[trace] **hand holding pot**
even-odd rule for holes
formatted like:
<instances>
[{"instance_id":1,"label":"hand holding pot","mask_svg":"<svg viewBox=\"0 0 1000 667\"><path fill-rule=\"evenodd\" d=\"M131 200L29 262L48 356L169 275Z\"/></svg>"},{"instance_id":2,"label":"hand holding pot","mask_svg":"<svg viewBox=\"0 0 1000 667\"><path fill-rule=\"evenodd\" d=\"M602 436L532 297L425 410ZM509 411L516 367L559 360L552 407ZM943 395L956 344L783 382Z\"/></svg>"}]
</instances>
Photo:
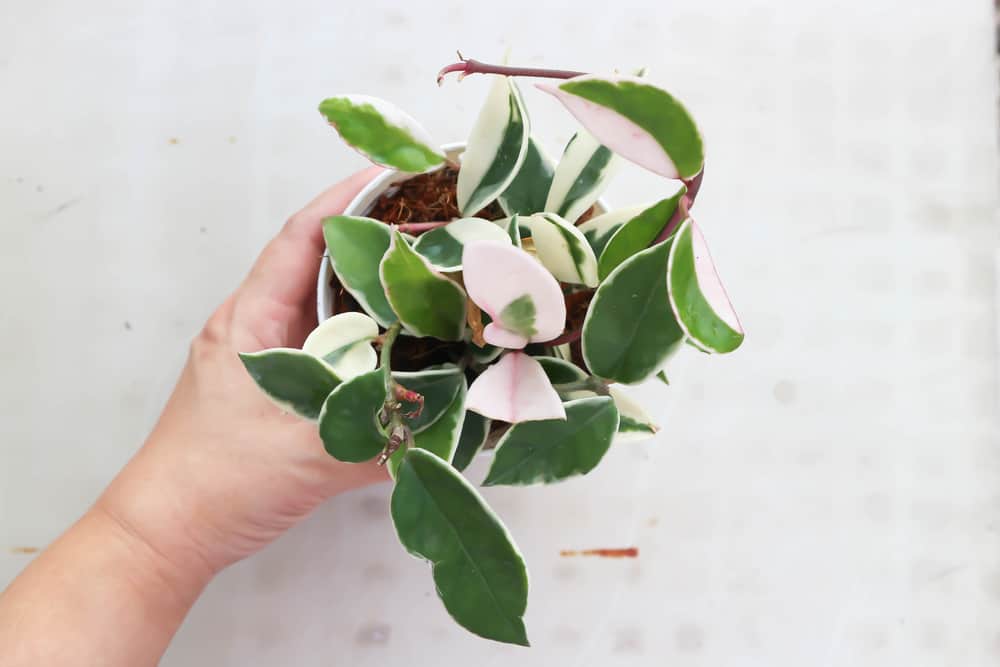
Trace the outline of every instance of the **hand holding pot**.
<instances>
[{"instance_id":1,"label":"hand holding pot","mask_svg":"<svg viewBox=\"0 0 1000 667\"><path fill-rule=\"evenodd\" d=\"M197 596L216 572L264 547L332 495L385 479L385 471L374 464L354 465L340 463L325 452L313 424L285 414L258 391L237 355L270 347L299 347L315 323L315 275L324 247L320 220L340 212L379 169L368 169L326 191L293 217L266 247L242 284L215 312L194 342L177 386L148 441L80 521L39 556L0 597L0 652L6 664L91 664L126 665L155 663Z\"/></svg>"}]
</instances>

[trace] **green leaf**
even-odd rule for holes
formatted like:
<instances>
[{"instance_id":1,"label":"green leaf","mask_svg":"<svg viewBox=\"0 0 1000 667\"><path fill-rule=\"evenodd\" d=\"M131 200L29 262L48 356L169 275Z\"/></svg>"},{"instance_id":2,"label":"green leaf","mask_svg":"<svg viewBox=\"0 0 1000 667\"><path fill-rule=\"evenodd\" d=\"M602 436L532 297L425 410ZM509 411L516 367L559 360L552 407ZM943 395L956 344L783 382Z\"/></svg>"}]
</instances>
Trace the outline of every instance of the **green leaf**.
<instances>
[{"instance_id":1,"label":"green leaf","mask_svg":"<svg viewBox=\"0 0 1000 667\"><path fill-rule=\"evenodd\" d=\"M567 420L550 420L515 424L499 441L493 463L483 484L487 486L496 484L523 485L552 482L587 473L597 465L606 453L618 428L618 412L612 399L605 396L577 399L565 403Z\"/></svg>"},{"instance_id":2,"label":"green leaf","mask_svg":"<svg viewBox=\"0 0 1000 667\"><path fill-rule=\"evenodd\" d=\"M565 384L584 381L589 377L586 373L572 362L554 357L542 356L537 356L533 358L541 364L541 365L550 382L554 385Z\"/></svg>"},{"instance_id":3,"label":"green leaf","mask_svg":"<svg viewBox=\"0 0 1000 667\"><path fill-rule=\"evenodd\" d=\"M670 385L669 380L664 370L660 370L655 377L664 384L668 386Z\"/></svg>"},{"instance_id":4,"label":"green leaf","mask_svg":"<svg viewBox=\"0 0 1000 667\"><path fill-rule=\"evenodd\" d=\"M507 233L495 223L477 218L464 218L453 221L446 225L427 232L421 235L413 246L413 250L425 258L436 270L449 272L462 270L462 254L466 243L479 240L488 240L505 241L509 238Z\"/></svg>"},{"instance_id":5,"label":"green leaf","mask_svg":"<svg viewBox=\"0 0 1000 667\"><path fill-rule=\"evenodd\" d=\"M619 209L594 217L579 225L578 228L592 248L596 256L600 256L607 244L616 232L627 222L646 210L649 206L636 206L623 209Z\"/></svg>"},{"instance_id":6,"label":"green leaf","mask_svg":"<svg viewBox=\"0 0 1000 667\"><path fill-rule=\"evenodd\" d=\"M546 199L553 177L553 170L549 159L547 159L534 139L530 138L525 158L515 178L499 197L499 202L508 216L518 214L529 215L545 210Z\"/></svg>"},{"instance_id":7,"label":"green leaf","mask_svg":"<svg viewBox=\"0 0 1000 667\"><path fill-rule=\"evenodd\" d=\"M522 223L530 229L538 259L559 281L593 287L598 284L597 259L581 231L560 216L550 213L541 213L524 218Z\"/></svg>"},{"instance_id":8,"label":"green leaf","mask_svg":"<svg viewBox=\"0 0 1000 667\"><path fill-rule=\"evenodd\" d=\"M457 205L464 216L473 215L495 200L514 180L528 152L530 129L525 107L519 90L513 78L495 76L490 92L470 136L462 159L457 184Z\"/></svg>"},{"instance_id":9,"label":"green leaf","mask_svg":"<svg viewBox=\"0 0 1000 667\"><path fill-rule=\"evenodd\" d=\"M582 348L584 360L592 373L605 379L630 384L640 382L657 372L667 359L684 342L684 335L674 316L667 293L667 262L672 241L667 240L635 255L618 266L598 288L590 305L583 327Z\"/></svg>"},{"instance_id":10,"label":"green leaf","mask_svg":"<svg viewBox=\"0 0 1000 667\"><path fill-rule=\"evenodd\" d=\"M350 216L333 216L323 220L323 230L332 267L342 285L356 299L363 309L383 327L387 327L396 322L397 318L386 297L379 276L379 263L390 246L391 238L389 227L382 222L369 218Z\"/></svg>"},{"instance_id":11,"label":"green leaf","mask_svg":"<svg viewBox=\"0 0 1000 667\"><path fill-rule=\"evenodd\" d=\"M379 266L381 281L389 302L403 324L412 335L420 337L430 336L442 340L461 340L465 331L466 301L465 291L456 283L433 270L424 258L412 250L399 231L393 233L392 241Z\"/></svg>"},{"instance_id":12,"label":"green leaf","mask_svg":"<svg viewBox=\"0 0 1000 667\"><path fill-rule=\"evenodd\" d=\"M619 413L619 423L614 442L618 443L636 441L647 439L658 432L659 428L643 407L623 390L612 384L609 388L610 396L614 401Z\"/></svg>"},{"instance_id":13,"label":"green leaf","mask_svg":"<svg viewBox=\"0 0 1000 667\"><path fill-rule=\"evenodd\" d=\"M744 337L743 329L718 276L703 236L693 220L687 219L676 232L670 255L668 268L670 301L681 328L696 346L708 352L727 353L736 349L742 344Z\"/></svg>"},{"instance_id":14,"label":"green leaf","mask_svg":"<svg viewBox=\"0 0 1000 667\"><path fill-rule=\"evenodd\" d=\"M529 339L537 333L535 326L537 312L534 301L529 294L525 294L506 305L501 311L498 318L503 324L505 328Z\"/></svg>"},{"instance_id":15,"label":"green leaf","mask_svg":"<svg viewBox=\"0 0 1000 667\"><path fill-rule=\"evenodd\" d=\"M346 462L362 462L373 458L381 452L387 439L378 425L378 415L386 399L384 379L381 369L377 369L340 384L328 397L319 416L319 434L328 453L336 459Z\"/></svg>"},{"instance_id":16,"label":"green leaf","mask_svg":"<svg viewBox=\"0 0 1000 667\"><path fill-rule=\"evenodd\" d=\"M308 419L317 420L324 402L329 394L340 384L340 380L330 367L312 355L293 348L274 348L255 353L239 354L240 358L250 375L265 394L281 407Z\"/></svg>"},{"instance_id":17,"label":"green leaf","mask_svg":"<svg viewBox=\"0 0 1000 667\"><path fill-rule=\"evenodd\" d=\"M522 248L521 230L520 229L519 214L516 213L506 219L506 232L513 245L518 248Z\"/></svg>"},{"instance_id":18,"label":"green leaf","mask_svg":"<svg viewBox=\"0 0 1000 667\"><path fill-rule=\"evenodd\" d=\"M414 433L419 433L438 420L451 405L455 397L466 384L463 372L457 366L449 366L442 369L428 370L412 372L393 372L393 379L400 385L423 396L424 404L419 416L407 419L407 424Z\"/></svg>"},{"instance_id":19,"label":"green leaf","mask_svg":"<svg viewBox=\"0 0 1000 667\"><path fill-rule=\"evenodd\" d=\"M465 470L485 443L489 435L492 421L475 412L466 411L457 447L451 463L459 471Z\"/></svg>"},{"instance_id":20,"label":"green leaf","mask_svg":"<svg viewBox=\"0 0 1000 667\"><path fill-rule=\"evenodd\" d=\"M682 185L680 190L673 196L663 200L644 210L621 226L610 239L604 248L599 260L599 277L602 281L621 263L636 253L649 247L671 219L681 199L686 193L687 189Z\"/></svg>"},{"instance_id":21,"label":"green leaf","mask_svg":"<svg viewBox=\"0 0 1000 667\"><path fill-rule=\"evenodd\" d=\"M413 173L425 172L443 163L446 157L431 146L431 139L425 130L411 117L390 103L374 97L359 95L345 95L326 99L320 105L319 110L347 143L377 164Z\"/></svg>"},{"instance_id":22,"label":"green leaf","mask_svg":"<svg viewBox=\"0 0 1000 667\"><path fill-rule=\"evenodd\" d=\"M585 75L573 78L557 85L539 84L540 88L555 95L594 137L613 151L643 167L668 178L690 179L700 172L704 163L704 151L700 134L688 111L669 93L637 77Z\"/></svg>"},{"instance_id":23,"label":"green leaf","mask_svg":"<svg viewBox=\"0 0 1000 667\"><path fill-rule=\"evenodd\" d=\"M504 526L471 485L451 466L435 455L417 448L408 451L399 470L391 501L391 513L400 541L409 552L432 563L435 586L449 614L461 625L475 634L498 641L529 646L522 618L527 604L528 580L523 558Z\"/></svg>"},{"instance_id":24,"label":"green leaf","mask_svg":"<svg viewBox=\"0 0 1000 667\"><path fill-rule=\"evenodd\" d=\"M442 414L419 433L414 435L414 446L431 452L447 462L451 462L458 446L465 413L465 400L467 392L467 387L464 376L460 375L461 381L460 387ZM399 466L405 454L405 450L401 448L390 457L387 463L387 468L392 478L396 478Z\"/></svg>"},{"instance_id":25,"label":"green leaf","mask_svg":"<svg viewBox=\"0 0 1000 667\"><path fill-rule=\"evenodd\" d=\"M575 221L595 203L620 167L621 160L599 142L588 131L580 130L570 139L556 168L543 210L554 213L570 221Z\"/></svg>"}]
</instances>

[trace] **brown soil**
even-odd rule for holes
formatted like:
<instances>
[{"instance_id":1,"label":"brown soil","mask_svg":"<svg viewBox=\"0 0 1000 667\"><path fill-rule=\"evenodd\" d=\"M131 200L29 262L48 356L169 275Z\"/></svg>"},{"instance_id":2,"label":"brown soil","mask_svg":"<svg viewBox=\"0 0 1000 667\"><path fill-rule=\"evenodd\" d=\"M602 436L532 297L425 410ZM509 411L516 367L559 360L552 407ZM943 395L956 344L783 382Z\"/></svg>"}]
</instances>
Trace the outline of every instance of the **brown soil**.
<instances>
[{"instance_id":1,"label":"brown soil","mask_svg":"<svg viewBox=\"0 0 1000 667\"><path fill-rule=\"evenodd\" d=\"M418 222L447 221L461 216L457 203L456 191L458 171L450 166L437 171L416 176L400 184L397 191L390 195L384 195L377 200L367 216L391 224ZM506 217L504 211L495 201L474 216L490 220L494 220Z\"/></svg>"}]
</instances>

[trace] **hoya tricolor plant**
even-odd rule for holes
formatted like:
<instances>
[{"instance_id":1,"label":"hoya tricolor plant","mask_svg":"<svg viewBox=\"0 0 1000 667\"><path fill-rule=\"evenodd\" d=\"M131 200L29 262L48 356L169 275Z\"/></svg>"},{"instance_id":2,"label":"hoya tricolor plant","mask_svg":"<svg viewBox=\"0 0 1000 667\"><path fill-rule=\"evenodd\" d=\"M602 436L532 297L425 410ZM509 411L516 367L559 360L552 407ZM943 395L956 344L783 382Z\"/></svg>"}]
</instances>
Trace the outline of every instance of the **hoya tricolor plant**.
<instances>
[{"instance_id":1,"label":"hoya tricolor plant","mask_svg":"<svg viewBox=\"0 0 1000 667\"><path fill-rule=\"evenodd\" d=\"M319 110L347 143L378 164L422 179L446 169L458 170L455 192L458 216L393 225L370 217L340 215L323 221L331 269L352 307L321 322L300 349L272 349L241 356L248 370L263 391L284 408L316 422L327 452L340 461L385 463L394 481L390 513L403 547L432 564L436 589L450 615L468 630L493 640L528 645L523 618L529 582L523 558L507 530L462 472L481 448L494 449L485 485L523 485L554 482L591 472L614 443L656 433L652 419L618 387L661 377L666 361L686 343L706 353L728 353L739 347L745 335L717 275L701 231L690 215L704 173L703 139L688 112L674 96L640 76L603 75L497 66L463 59L441 71L491 75L493 84L458 163L448 158L411 117L384 100L355 94L324 99ZM517 76L557 79L538 86L563 104L581 125L554 167L532 135ZM605 212L597 198L625 160L664 177L664 193L641 205ZM447 353L426 366L414 352L403 369L394 365L404 341L414 339L410 349L431 343Z\"/></svg>"}]
</instances>

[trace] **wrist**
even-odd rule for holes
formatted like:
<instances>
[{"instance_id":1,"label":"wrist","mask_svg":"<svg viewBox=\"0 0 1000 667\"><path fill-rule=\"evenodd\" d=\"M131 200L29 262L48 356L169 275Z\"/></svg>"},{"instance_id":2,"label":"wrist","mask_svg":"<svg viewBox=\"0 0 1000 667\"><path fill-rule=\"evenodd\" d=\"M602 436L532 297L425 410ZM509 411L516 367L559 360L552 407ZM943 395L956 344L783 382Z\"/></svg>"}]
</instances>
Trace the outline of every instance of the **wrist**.
<instances>
[{"instance_id":1,"label":"wrist","mask_svg":"<svg viewBox=\"0 0 1000 667\"><path fill-rule=\"evenodd\" d=\"M122 471L105 491L89 512L117 540L132 549L139 561L181 597L192 596L192 601L222 567L211 562L196 529L199 512L193 500L175 481L175 476L151 459L145 447Z\"/></svg>"}]
</instances>

